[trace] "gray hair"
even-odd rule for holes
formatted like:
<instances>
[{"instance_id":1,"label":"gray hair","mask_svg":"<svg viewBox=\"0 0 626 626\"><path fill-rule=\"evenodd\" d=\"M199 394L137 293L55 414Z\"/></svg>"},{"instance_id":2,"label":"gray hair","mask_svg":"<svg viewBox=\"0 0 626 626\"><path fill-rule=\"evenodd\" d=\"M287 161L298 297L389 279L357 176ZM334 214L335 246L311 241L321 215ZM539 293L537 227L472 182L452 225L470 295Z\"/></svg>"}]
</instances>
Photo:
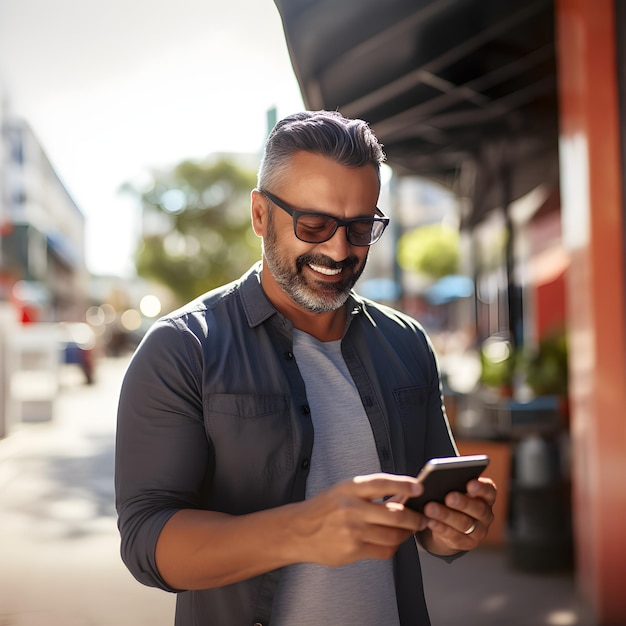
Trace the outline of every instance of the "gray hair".
<instances>
[{"instance_id":1,"label":"gray hair","mask_svg":"<svg viewBox=\"0 0 626 626\"><path fill-rule=\"evenodd\" d=\"M339 164L349 167L373 166L380 182L380 165L386 158L380 143L366 122L362 120L346 118L337 111L303 111L289 116L278 122L268 137L258 175L257 188L269 190L279 188L288 174L290 162L294 154L301 151L309 152L330 158Z\"/></svg>"}]
</instances>

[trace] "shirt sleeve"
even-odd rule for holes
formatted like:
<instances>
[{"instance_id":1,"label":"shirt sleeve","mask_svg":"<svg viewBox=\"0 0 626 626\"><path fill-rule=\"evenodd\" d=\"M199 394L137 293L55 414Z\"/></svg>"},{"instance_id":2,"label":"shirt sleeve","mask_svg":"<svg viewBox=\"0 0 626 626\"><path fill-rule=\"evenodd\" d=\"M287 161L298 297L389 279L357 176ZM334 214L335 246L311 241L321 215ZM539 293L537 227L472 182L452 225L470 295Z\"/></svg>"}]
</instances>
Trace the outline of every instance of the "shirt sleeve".
<instances>
[{"instance_id":1,"label":"shirt sleeve","mask_svg":"<svg viewBox=\"0 0 626 626\"><path fill-rule=\"evenodd\" d=\"M144 584L172 591L161 577L156 566L155 550L158 537L164 525L176 511L186 508L198 508L210 463L210 447L203 424L200 362L198 341L192 334L181 329L172 322L159 321L151 329L132 358L124 378L119 399L116 441L115 486L122 559L135 578Z\"/></svg>"},{"instance_id":2,"label":"shirt sleeve","mask_svg":"<svg viewBox=\"0 0 626 626\"><path fill-rule=\"evenodd\" d=\"M432 361L432 377L431 381L428 405L428 417L427 450L428 450L427 459L436 457L455 456L459 454L450 426L445 409L441 380L441 375L437 359L435 353L428 339L429 355Z\"/></svg>"},{"instance_id":3,"label":"shirt sleeve","mask_svg":"<svg viewBox=\"0 0 626 626\"><path fill-rule=\"evenodd\" d=\"M428 416L427 458L451 456L458 456L459 454L445 411L439 366L434 349L428 337L424 335L428 347L429 355L432 360L433 374L429 399ZM453 562L467 553L467 551L460 551L451 555L439 555L424 549L431 555L448 563ZM419 532L416 536L419 542Z\"/></svg>"}]
</instances>

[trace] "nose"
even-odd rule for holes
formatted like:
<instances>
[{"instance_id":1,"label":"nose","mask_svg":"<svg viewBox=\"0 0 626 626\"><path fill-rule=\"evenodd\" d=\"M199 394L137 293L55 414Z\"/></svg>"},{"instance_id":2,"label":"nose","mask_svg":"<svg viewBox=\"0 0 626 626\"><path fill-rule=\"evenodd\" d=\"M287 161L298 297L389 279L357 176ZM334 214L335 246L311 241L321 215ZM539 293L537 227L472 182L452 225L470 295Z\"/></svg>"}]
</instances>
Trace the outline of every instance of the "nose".
<instances>
[{"instance_id":1,"label":"nose","mask_svg":"<svg viewBox=\"0 0 626 626\"><path fill-rule=\"evenodd\" d=\"M333 235L330 239L318 245L323 247L325 254L336 261L342 261L344 260L353 254L352 246L347 238L347 226L339 226Z\"/></svg>"}]
</instances>

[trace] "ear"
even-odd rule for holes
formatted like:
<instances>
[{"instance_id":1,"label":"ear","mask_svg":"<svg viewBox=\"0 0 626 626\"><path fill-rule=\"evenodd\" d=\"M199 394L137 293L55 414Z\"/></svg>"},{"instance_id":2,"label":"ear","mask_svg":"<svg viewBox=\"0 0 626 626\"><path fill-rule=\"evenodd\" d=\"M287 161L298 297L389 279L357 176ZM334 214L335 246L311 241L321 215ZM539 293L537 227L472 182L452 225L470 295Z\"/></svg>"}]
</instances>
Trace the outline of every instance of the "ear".
<instances>
[{"instance_id":1,"label":"ear","mask_svg":"<svg viewBox=\"0 0 626 626\"><path fill-rule=\"evenodd\" d=\"M264 237L266 233L268 217L268 200L256 189L251 192L251 218L253 230L257 236Z\"/></svg>"}]
</instances>

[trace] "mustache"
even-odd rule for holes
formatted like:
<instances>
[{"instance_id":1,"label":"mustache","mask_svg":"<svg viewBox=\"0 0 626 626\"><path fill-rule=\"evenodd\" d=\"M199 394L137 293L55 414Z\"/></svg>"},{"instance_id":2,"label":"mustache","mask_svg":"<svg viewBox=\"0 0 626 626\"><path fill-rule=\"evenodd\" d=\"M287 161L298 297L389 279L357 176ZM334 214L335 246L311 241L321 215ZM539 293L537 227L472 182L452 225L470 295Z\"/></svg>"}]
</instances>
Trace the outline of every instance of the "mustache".
<instances>
[{"instance_id":1,"label":"mustache","mask_svg":"<svg viewBox=\"0 0 626 626\"><path fill-rule=\"evenodd\" d=\"M309 253L299 256L296 260L296 264L299 271L305 265L312 264L317 265L331 269L354 269L358 264L358 258L352 255L341 261L335 261L331 258L322 254L314 254Z\"/></svg>"}]
</instances>

